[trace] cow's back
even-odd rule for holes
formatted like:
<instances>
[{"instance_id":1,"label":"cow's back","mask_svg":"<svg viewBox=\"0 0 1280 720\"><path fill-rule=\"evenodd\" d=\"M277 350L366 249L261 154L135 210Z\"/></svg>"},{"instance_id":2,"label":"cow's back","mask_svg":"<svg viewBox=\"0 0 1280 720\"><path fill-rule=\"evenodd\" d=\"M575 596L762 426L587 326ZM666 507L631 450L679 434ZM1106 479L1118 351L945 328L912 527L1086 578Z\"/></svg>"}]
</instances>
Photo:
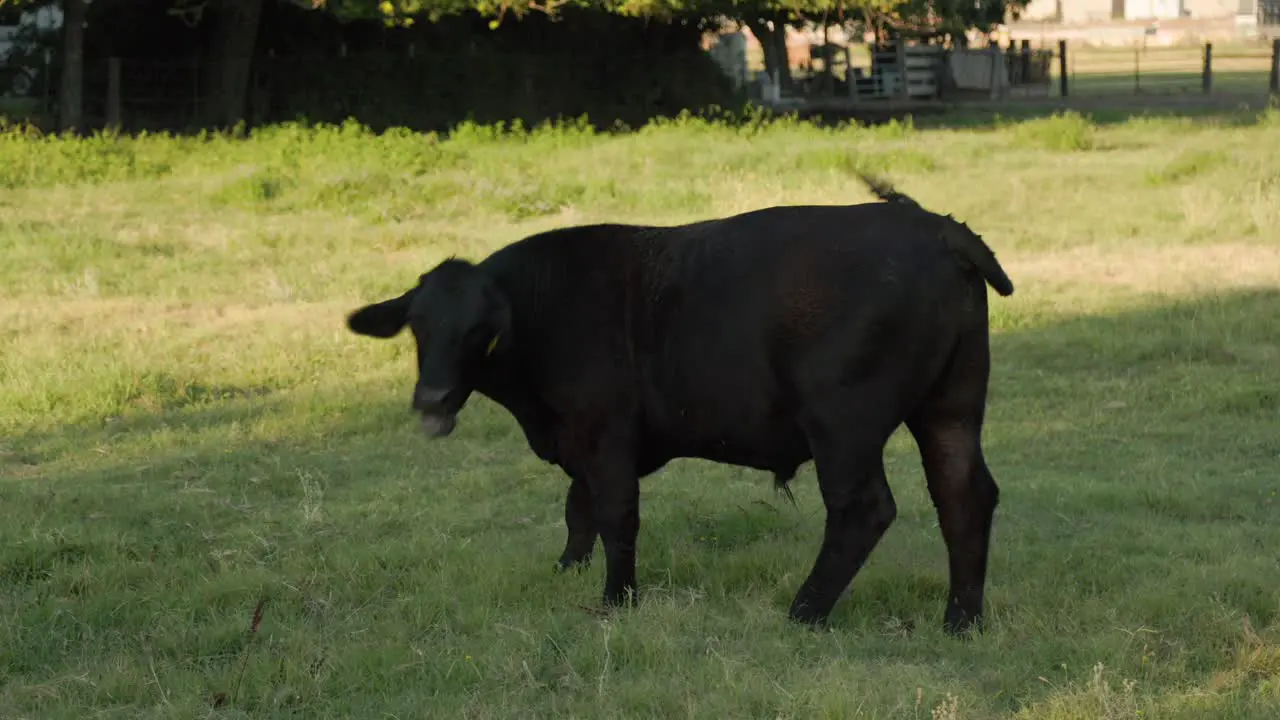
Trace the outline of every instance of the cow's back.
<instances>
[{"instance_id":1,"label":"cow's back","mask_svg":"<svg viewBox=\"0 0 1280 720\"><path fill-rule=\"evenodd\" d=\"M869 363L902 366L904 383L944 354L957 329L986 308L980 280L966 274L932 228L941 218L906 208L880 203L847 207L793 207L777 208L679 228L653 240L657 247L644 314L639 370L645 419L658 444L678 449L678 455L703 457L781 471L806 459L807 446L796 420L815 372L857 372Z\"/></svg>"},{"instance_id":2,"label":"cow's back","mask_svg":"<svg viewBox=\"0 0 1280 720\"><path fill-rule=\"evenodd\" d=\"M604 404L598 412L633 413L650 466L674 457L699 457L786 473L808 458L808 445L795 419L804 401L806 377L832 363L855 367L864 357L911 365L930 353L942 353L949 326L963 321L964 304L955 301L975 287L927 224L939 218L884 202L857 206L780 207L676 227L593 225L541 233L499 251L485 261L511 296L519 335L524 334L524 373L543 395L563 405ZM913 357L891 357L908 347Z\"/></svg>"}]
</instances>

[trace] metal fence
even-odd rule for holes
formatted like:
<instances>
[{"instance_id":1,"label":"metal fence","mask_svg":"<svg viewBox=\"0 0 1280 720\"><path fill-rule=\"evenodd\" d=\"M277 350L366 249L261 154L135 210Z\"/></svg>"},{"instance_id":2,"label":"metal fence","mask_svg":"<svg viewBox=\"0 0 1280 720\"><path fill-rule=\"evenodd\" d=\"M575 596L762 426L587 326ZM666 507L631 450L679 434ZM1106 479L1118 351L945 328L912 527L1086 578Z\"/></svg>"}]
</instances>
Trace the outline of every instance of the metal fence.
<instances>
[{"instance_id":1,"label":"metal fence","mask_svg":"<svg viewBox=\"0 0 1280 720\"><path fill-rule=\"evenodd\" d=\"M791 87L783 88L771 77L757 70L757 96L762 102L783 109L830 109L975 101L994 102L1031 98L1091 98L1103 101L1127 98L1185 98L1229 101L1236 98L1261 99L1269 93L1280 94L1280 41L1170 46L1147 44L1144 39L1129 48L1098 47L1061 41L1037 46L1025 39L1002 46L993 43L984 47L944 48L940 45L911 45L880 50L816 44L800 67L793 69Z\"/></svg>"},{"instance_id":2,"label":"metal fence","mask_svg":"<svg viewBox=\"0 0 1280 720\"><path fill-rule=\"evenodd\" d=\"M969 58L978 65L966 83L960 76L960 68L953 62L951 71L960 87L954 95L998 99L1024 97L1120 98L1125 96L1166 97L1192 96L1257 97L1280 93L1280 38L1270 43L1249 43L1155 46L1139 42L1131 47L1095 47L1063 41L1035 48L1028 40L998 52L991 48L969 51Z\"/></svg>"},{"instance_id":3,"label":"metal fence","mask_svg":"<svg viewBox=\"0 0 1280 720\"><path fill-rule=\"evenodd\" d=\"M1137 95L1160 96L1198 94L1217 94L1235 96L1259 95L1280 92L1276 86L1275 69L1280 59L1280 39L1270 46L1238 44L1218 47L1211 43L1196 47L1151 47L1140 43L1130 48L1082 48L1066 51L1067 94L1078 96Z\"/></svg>"}]
</instances>

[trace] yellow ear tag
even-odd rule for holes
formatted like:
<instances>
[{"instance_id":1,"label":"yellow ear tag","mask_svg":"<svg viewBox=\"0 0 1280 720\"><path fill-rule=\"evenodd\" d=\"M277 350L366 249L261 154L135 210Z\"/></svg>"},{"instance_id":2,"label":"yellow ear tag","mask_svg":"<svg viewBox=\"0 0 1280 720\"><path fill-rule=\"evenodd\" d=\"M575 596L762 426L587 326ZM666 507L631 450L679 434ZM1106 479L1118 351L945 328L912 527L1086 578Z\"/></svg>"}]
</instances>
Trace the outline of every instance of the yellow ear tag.
<instances>
[{"instance_id":1,"label":"yellow ear tag","mask_svg":"<svg viewBox=\"0 0 1280 720\"><path fill-rule=\"evenodd\" d=\"M491 355L496 347L500 336L499 334L495 334L495 335L490 342L486 350L486 356Z\"/></svg>"}]
</instances>

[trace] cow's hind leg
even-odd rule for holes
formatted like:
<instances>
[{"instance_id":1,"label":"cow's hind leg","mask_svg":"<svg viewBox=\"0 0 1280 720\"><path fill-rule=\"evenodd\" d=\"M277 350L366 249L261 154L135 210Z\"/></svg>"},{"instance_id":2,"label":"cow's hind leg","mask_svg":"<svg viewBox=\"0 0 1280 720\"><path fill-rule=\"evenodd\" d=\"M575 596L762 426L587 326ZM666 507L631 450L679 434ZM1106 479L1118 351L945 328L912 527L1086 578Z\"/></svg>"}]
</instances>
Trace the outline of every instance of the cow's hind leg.
<instances>
[{"instance_id":1,"label":"cow's hind leg","mask_svg":"<svg viewBox=\"0 0 1280 720\"><path fill-rule=\"evenodd\" d=\"M990 535L999 493L997 485L984 460L981 441L988 371L987 339L981 336L980 341L959 347L937 390L906 421L919 448L930 494L936 510L949 557L950 587L943 628L949 633L958 634L971 630L981 631Z\"/></svg>"},{"instance_id":2,"label":"cow's hind leg","mask_svg":"<svg viewBox=\"0 0 1280 720\"><path fill-rule=\"evenodd\" d=\"M849 392L829 396L826 402L827 411L814 413L805 423L814 459L819 486L827 512L823 541L811 572L798 591L789 612L791 619L814 624L825 622L836 602L896 517L896 505L883 468L883 448L898 421L886 415L894 404L874 392Z\"/></svg>"},{"instance_id":3,"label":"cow's hind leg","mask_svg":"<svg viewBox=\"0 0 1280 720\"><path fill-rule=\"evenodd\" d=\"M567 532L566 544L557 565L557 570L567 570L576 567L580 568L588 565L598 535L594 517L592 496L588 485L582 477L572 477L572 481L566 497L565 506L565 520Z\"/></svg>"}]
</instances>

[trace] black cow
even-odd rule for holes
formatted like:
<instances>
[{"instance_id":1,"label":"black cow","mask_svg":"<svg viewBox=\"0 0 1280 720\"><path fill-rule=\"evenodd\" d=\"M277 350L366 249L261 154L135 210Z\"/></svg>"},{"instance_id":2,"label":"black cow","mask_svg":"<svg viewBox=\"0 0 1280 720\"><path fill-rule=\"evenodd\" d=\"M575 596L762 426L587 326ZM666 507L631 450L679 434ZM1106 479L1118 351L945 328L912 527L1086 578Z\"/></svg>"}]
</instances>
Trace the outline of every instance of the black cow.
<instances>
[{"instance_id":1,"label":"black cow","mask_svg":"<svg viewBox=\"0 0 1280 720\"><path fill-rule=\"evenodd\" d=\"M675 458L700 458L770 471L783 489L801 464L813 458L827 516L821 549L788 614L797 621L822 623L897 514L881 458L887 439L905 421L918 445L949 556L950 589L943 627L952 633L981 627L990 529L999 494L980 447L990 363L986 283L1007 297L1014 287L983 240L952 217L934 214L877 179L863 178L883 201L844 206L787 206L672 227L601 224L544 231L497 250L479 264L450 258L423 275L408 293L352 312L347 322L354 333L388 339L408 324L416 341L418 377L411 401L430 436L448 435L472 391L488 396L513 414L537 457L561 467L571 480L565 511L567 539L559 567L588 562L598 534L606 556L605 605L619 604L634 590L639 480Z\"/></svg>"}]
</instances>

